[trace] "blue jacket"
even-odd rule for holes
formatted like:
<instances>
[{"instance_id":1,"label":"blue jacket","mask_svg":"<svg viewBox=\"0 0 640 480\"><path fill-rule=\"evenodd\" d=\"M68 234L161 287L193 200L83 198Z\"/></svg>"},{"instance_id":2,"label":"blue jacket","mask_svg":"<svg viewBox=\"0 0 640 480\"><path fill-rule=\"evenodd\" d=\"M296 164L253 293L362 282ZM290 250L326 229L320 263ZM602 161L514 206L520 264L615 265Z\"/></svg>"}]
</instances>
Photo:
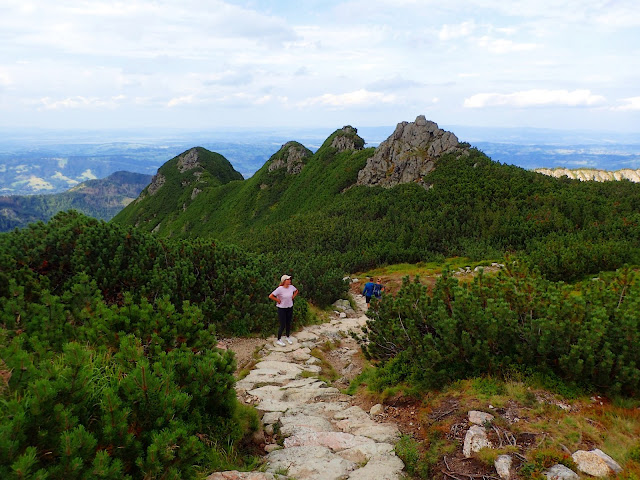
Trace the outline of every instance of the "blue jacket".
<instances>
[{"instance_id":1,"label":"blue jacket","mask_svg":"<svg viewBox=\"0 0 640 480\"><path fill-rule=\"evenodd\" d=\"M364 287L363 292L362 294L365 296L370 297L373 295L374 285L376 285L372 282L367 282Z\"/></svg>"}]
</instances>

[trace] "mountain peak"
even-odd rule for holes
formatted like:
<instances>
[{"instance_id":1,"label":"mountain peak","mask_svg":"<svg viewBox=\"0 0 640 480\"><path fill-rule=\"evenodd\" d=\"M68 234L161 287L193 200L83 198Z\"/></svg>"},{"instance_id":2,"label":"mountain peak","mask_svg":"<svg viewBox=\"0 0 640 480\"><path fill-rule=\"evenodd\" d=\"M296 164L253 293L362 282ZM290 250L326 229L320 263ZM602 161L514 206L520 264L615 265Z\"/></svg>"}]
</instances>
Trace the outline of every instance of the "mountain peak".
<instances>
[{"instance_id":1,"label":"mountain peak","mask_svg":"<svg viewBox=\"0 0 640 480\"><path fill-rule=\"evenodd\" d=\"M293 175L300 173L305 164L305 160L313 155L313 152L299 143L294 141L289 141L280 148L270 159L268 170L270 172L286 167L286 174Z\"/></svg>"},{"instance_id":2,"label":"mountain peak","mask_svg":"<svg viewBox=\"0 0 640 480\"><path fill-rule=\"evenodd\" d=\"M357 184L371 186L377 185L389 188L401 183L417 182L421 183L424 176L435 168L437 161L441 156L449 153L460 154L468 154L468 150L460 145L457 137L451 132L440 129L436 123L425 119L425 115L419 115L414 122L400 122L391 136L379 145L372 157L368 159L366 166L359 172Z\"/></svg>"}]
</instances>

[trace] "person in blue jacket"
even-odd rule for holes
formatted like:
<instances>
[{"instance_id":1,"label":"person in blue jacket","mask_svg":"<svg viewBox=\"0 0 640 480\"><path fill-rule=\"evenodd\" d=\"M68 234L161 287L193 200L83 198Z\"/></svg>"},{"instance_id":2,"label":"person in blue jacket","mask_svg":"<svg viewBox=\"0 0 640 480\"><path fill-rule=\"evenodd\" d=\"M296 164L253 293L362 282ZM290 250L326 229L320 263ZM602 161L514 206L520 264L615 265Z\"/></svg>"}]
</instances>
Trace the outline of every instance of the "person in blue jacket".
<instances>
[{"instance_id":1,"label":"person in blue jacket","mask_svg":"<svg viewBox=\"0 0 640 480\"><path fill-rule=\"evenodd\" d=\"M382 293L385 289L384 285L382 285L382 279L378 278L376 283L374 284L373 291L373 295L376 299L380 300L382 296Z\"/></svg>"},{"instance_id":2,"label":"person in blue jacket","mask_svg":"<svg viewBox=\"0 0 640 480\"><path fill-rule=\"evenodd\" d=\"M369 277L369 281L365 284L362 294L363 295L365 296L367 308L369 308L371 299L372 295L373 297L374 288L375 284L373 280L373 277Z\"/></svg>"}]
</instances>

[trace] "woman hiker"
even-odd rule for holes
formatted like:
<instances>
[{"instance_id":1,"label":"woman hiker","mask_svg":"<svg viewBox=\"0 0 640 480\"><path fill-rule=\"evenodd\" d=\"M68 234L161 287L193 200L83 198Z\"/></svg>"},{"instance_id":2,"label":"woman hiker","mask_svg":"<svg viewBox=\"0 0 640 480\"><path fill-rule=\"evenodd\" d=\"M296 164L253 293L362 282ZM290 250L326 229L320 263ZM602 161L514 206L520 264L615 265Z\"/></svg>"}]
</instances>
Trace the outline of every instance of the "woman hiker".
<instances>
[{"instance_id":1,"label":"woman hiker","mask_svg":"<svg viewBox=\"0 0 640 480\"><path fill-rule=\"evenodd\" d=\"M291 284L291 276L282 274L280 284L269 296L270 299L276 302L278 308L279 326L276 344L280 346L285 346L285 344L281 339L283 331L286 331L285 339L289 344L293 343L290 337L293 315L293 301L298 293L298 289Z\"/></svg>"}]
</instances>

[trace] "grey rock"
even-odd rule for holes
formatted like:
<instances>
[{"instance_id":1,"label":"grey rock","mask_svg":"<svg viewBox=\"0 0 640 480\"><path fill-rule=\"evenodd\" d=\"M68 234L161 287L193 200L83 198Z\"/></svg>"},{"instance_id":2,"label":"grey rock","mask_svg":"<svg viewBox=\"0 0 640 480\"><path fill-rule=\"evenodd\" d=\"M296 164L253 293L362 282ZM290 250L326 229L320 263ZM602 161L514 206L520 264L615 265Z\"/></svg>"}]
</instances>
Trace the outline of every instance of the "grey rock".
<instances>
[{"instance_id":1,"label":"grey rock","mask_svg":"<svg viewBox=\"0 0 640 480\"><path fill-rule=\"evenodd\" d=\"M547 478L549 480L578 480L579 478L578 474L577 474L570 469L565 466L560 464L556 464L543 473Z\"/></svg>"},{"instance_id":2,"label":"grey rock","mask_svg":"<svg viewBox=\"0 0 640 480\"><path fill-rule=\"evenodd\" d=\"M281 445L275 444L267 444L269 445L265 445L264 449L266 453L270 453L274 451L279 450L283 448Z\"/></svg>"},{"instance_id":3,"label":"grey rock","mask_svg":"<svg viewBox=\"0 0 640 480\"><path fill-rule=\"evenodd\" d=\"M194 148L193 148L178 157L177 167L181 173L199 167L200 165L198 161L199 159L198 151Z\"/></svg>"},{"instance_id":4,"label":"grey rock","mask_svg":"<svg viewBox=\"0 0 640 480\"><path fill-rule=\"evenodd\" d=\"M474 425L469 428L465 437L463 448L463 454L466 458L470 458L473 452L477 452L484 448L488 448L493 447L488 439L485 428L477 425Z\"/></svg>"},{"instance_id":5,"label":"grey rock","mask_svg":"<svg viewBox=\"0 0 640 480\"><path fill-rule=\"evenodd\" d=\"M273 474L266 472L249 472L229 471L224 472L216 472L208 476L205 480L276 480L276 478Z\"/></svg>"},{"instance_id":6,"label":"grey rock","mask_svg":"<svg viewBox=\"0 0 640 480\"><path fill-rule=\"evenodd\" d=\"M500 455L495 459L494 464L497 472L501 479L505 480L509 480L511 475L511 467L513 459L510 455Z\"/></svg>"},{"instance_id":7,"label":"grey rock","mask_svg":"<svg viewBox=\"0 0 640 480\"><path fill-rule=\"evenodd\" d=\"M394 446L388 443L368 443L344 450L338 453L340 456L357 464L363 464L369 461L374 456L384 454L392 454L394 451Z\"/></svg>"},{"instance_id":8,"label":"grey rock","mask_svg":"<svg viewBox=\"0 0 640 480\"><path fill-rule=\"evenodd\" d=\"M368 437L378 442L395 444L399 438L400 434L398 427L394 424L377 424L364 426L360 428L357 428L351 432L356 435L360 435Z\"/></svg>"},{"instance_id":9,"label":"grey rock","mask_svg":"<svg viewBox=\"0 0 640 480\"><path fill-rule=\"evenodd\" d=\"M163 186L166 181L166 178L160 173L158 173L152 177L152 180L150 184L147 188L147 191L149 195L153 195Z\"/></svg>"},{"instance_id":10,"label":"grey rock","mask_svg":"<svg viewBox=\"0 0 640 480\"><path fill-rule=\"evenodd\" d=\"M332 424L326 419L321 417L304 415L295 415L293 416L285 416L281 418L281 433L285 436L300 435L311 432L331 432L335 430Z\"/></svg>"},{"instance_id":11,"label":"grey rock","mask_svg":"<svg viewBox=\"0 0 640 480\"><path fill-rule=\"evenodd\" d=\"M357 135L357 129L351 126L346 126L339 130L339 133L334 137L330 146L341 152L349 150L361 150L364 144L364 140Z\"/></svg>"},{"instance_id":12,"label":"grey rock","mask_svg":"<svg viewBox=\"0 0 640 480\"><path fill-rule=\"evenodd\" d=\"M403 462L394 454L383 454L372 457L365 466L353 472L349 475L348 480L398 480L403 478L402 472L404 468Z\"/></svg>"},{"instance_id":13,"label":"grey rock","mask_svg":"<svg viewBox=\"0 0 640 480\"><path fill-rule=\"evenodd\" d=\"M272 473L282 469L287 470L289 476L301 480L335 480L344 478L352 471L356 468L356 464L337 455L331 452L329 448L320 446L309 446L305 447L293 447L275 451L266 456L267 466L267 471Z\"/></svg>"},{"instance_id":14,"label":"grey rock","mask_svg":"<svg viewBox=\"0 0 640 480\"><path fill-rule=\"evenodd\" d=\"M572 456L572 458L577 465L578 470L593 476L602 477L608 476L614 473L618 473L622 471L622 469L620 465L608 455L599 449L595 449L591 451L578 450Z\"/></svg>"},{"instance_id":15,"label":"grey rock","mask_svg":"<svg viewBox=\"0 0 640 480\"><path fill-rule=\"evenodd\" d=\"M268 171L271 172L278 169L286 168L286 173L290 175L296 175L303 169L306 159L312 155L312 152L296 142L288 142L273 156L277 157L269 163Z\"/></svg>"},{"instance_id":16,"label":"grey rock","mask_svg":"<svg viewBox=\"0 0 640 480\"><path fill-rule=\"evenodd\" d=\"M468 411L468 417L470 422L477 425L483 425L488 422L492 422L495 418L494 415L485 412L477 411Z\"/></svg>"},{"instance_id":17,"label":"grey rock","mask_svg":"<svg viewBox=\"0 0 640 480\"><path fill-rule=\"evenodd\" d=\"M434 169L439 158L446 153L464 154L465 150L459 146L458 138L452 133L442 130L433 122L426 120L424 116L418 116L413 123L403 122L398 124L394 133L377 148L373 156L369 158L366 165L358 174L357 184L371 186L377 185L389 188L401 183L409 183L414 182L423 183L422 178L428 173Z\"/></svg>"},{"instance_id":18,"label":"grey rock","mask_svg":"<svg viewBox=\"0 0 640 480\"><path fill-rule=\"evenodd\" d=\"M383 413L384 411L384 406L381 404L377 404L373 406L372 406L369 413L371 414L369 415L379 415Z\"/></svg>"},{"instance_id":19,"label":"grey rock","mask_svg":"<svg viewBox=\"0 0 640 480\"><path fill-rule=\"evenodd\" d=\"M376 443L371 439L363 436L358 436L343 432L321 431L310 431L291 436L285 439L284 444L285 448L305 446L324 446L329 448L334 452L352 448L363 445Z\"/></svg>"}]
</instances>

